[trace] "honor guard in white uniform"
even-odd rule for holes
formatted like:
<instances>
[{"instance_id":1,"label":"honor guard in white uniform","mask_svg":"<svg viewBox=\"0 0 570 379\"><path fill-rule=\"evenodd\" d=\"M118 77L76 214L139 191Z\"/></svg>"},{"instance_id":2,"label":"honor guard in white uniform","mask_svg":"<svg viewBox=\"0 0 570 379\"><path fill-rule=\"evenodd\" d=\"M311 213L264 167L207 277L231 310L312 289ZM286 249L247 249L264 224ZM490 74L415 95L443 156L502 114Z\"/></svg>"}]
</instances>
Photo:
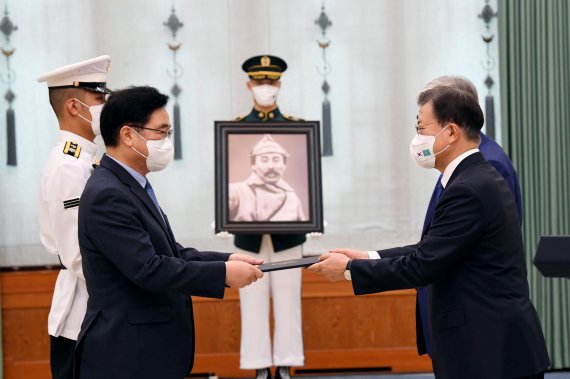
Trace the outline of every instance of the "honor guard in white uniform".
<instances>
[{"instance_id":1,"label":"honor guard in white uniform","mask_svg":"<svg viewBox=\"0 0 570 379\"><path fill-rule=\"evenodd\" d=\"M257 379L266 379L270 377L270 367L276 366L276 379L290 379L290 366L304 366L301 307L301 287L302 273L300 269L269 272L254 285L239 290L241 318L241 332L240 369L256 369ZM242 68L248 75L247 88L251 91L253 98L253 108L249 115L237 119L237 121L266 123L299 121L298 119L282 114L277 105L277 95L281 85L280 77L287 67L284 60L278 57L269 55L251 57L243 63ZM302 234L236 234L234 242L239 252L261 258L267 263L302 258L306 235ZM297 197L287 184L281 181L279 188L274 188L277 195L290 201L282 204L286 209L293 208L297 217L304 218L303 212L298 212ZM265 149L276 149L275 143L264 139L255 150L254 158ZM274 322L273 345L270 336L270 297L272 298ZM282 210L276 208L275 214L262 217L271 219Z\"/></svg>"},{"instance_id":2,"label":"honor guard in white uniform","mask_svg":"<svg viewBox=\"0 0 570 379\"><path fill-rule=\"evenodd\" d=\"M40 235L41 241L48 252L57 255L62 265L56 283L48 320L48 332L50 336L50 358L52 379L73 379L73 361L75 345L86 310L88 295L82 269L82 264L78 241L78 211L79 201L85 185L93 170L97 146L93 141L99 133L99 116L106 97L111 92L106 88L107 77L110 66L110 57L105 55L56 69L40 76L37 82L46 82L49 89L49 100L58 120L60 132L58 138L47 159L40 178L39 209Z\"/></svg>"}]
</instances>

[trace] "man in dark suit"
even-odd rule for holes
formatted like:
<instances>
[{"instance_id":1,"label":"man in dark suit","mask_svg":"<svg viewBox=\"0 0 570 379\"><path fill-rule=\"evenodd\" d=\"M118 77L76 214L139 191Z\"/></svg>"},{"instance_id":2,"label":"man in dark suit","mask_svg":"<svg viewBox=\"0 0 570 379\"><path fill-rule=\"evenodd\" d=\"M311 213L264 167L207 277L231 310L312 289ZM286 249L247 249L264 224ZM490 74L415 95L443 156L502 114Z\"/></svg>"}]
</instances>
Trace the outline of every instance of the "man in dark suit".
<instances>
[{"instance_id":1,"label":"man in dark suit","mask_svg":"<svg viewBox=\"0 0 570 379\"><path fill-rule=\"evenodd\" d=\"M507 155L498 143L481 132L480 137L479 151L483 156L504 178L514 198L520 223L522 223L522 202L520 186L515 168ZM422 287L417 289L417 306L416 310L419 314L417 327L418 331L418 353L423 354L428 353L431 357L431 351L428 322L427 288ZM427 84L419 95L420 97L425 92L436 87L449 87L465 91L478 99L478 95L477 90L474 84L466 78L459 76L441 76L431 81ZM422 236L426 232L430 225L433 218L435 209L442 192L441 179L441 175L436 184L427 209L422 230Z\"/></svg>"},{"instance_id":2,"label":"man in dark suit","mask_svg":"<svg viewBox=\"0 0 570 379\"><path fill-rule=\"evenodd\" d=\"M133 87L112 94L101 114L101 133L107 148L107 153L88 181L80 200L79 215L79 242L89 299L76 350L76 377L83 379L117 378L182 379L192 369L194 350L194 339L191 295L218 298L223 298L225 286L241 288L260 278L263 274L253 265L262 263L261 260L242 255L199 251L179 245L174 238L167 217L162 211L146 175L151 171L159 171L167 166L173 155L170 120L165 108L168 97L149 87Z\"/></svg>"},{"instance_id":3,"label":"man in dark suit","mask_svg":"<svg viewBox=\"0 0 570 379\"><path fill-rule=\"evenodd\" d=\"M425 92L419 99L418 134L409 145L414 159L421 167L438 169L442 174L443 191L430 226L417 244L372 252L338 249L322 256L321 261L308 269L324 274L329 280L350 279L356 295L400 289L428 286L429 325L433 351L431 355L436 378L479 378L483 379L530 378L542 378L550 363L538 316L529 298L529 294L521 231L514 199L504 179L484 158L478 150L480 130L483 124L483 114L476 99L468 93L451 88L439 87Z\"/></svg>"}]
</instances>

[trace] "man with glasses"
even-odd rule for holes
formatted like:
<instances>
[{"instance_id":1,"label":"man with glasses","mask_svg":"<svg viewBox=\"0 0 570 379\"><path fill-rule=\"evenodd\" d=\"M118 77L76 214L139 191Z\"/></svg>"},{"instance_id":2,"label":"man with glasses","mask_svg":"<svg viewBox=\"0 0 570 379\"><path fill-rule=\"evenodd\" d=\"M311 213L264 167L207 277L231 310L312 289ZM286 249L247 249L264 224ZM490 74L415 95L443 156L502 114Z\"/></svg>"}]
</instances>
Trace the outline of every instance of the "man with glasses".
<instances>
[{"instance_id":1,"label":"man with glasses","mask_svg":"<svg viewBox=\"0 0 570 379\"><path fill-rule=\"evenodd\" d=\"M101 133L107 149L99 166L88 181L80 201L79 216L79 241L87 287L90 295L76 350L76 376L81 379L120 378L155 379L181 379L192 369L194 353L194 331L191 296L222 298L226 286L241 288L254 282L263 275L255 265L261 264L262 260L243 255L214 252L202 252L192 248L186 248L177 243L168 220L146 175L166 168L173 156L173 146L170 141L171 127L166 105L168 97L149 87L133 87L113 93L109 98L101 114Z\"/></svg>"},{"instance_id":2,"label":"man with glasses","mask_svg":"<svg viewBox=\"0 0 570 379\"><path fill-rule=\"evenodd\" d=\"M97 146L93 141L99 133L99 116L106 97L110 92L106 85L108 72L110 65L110 57L105 55L68 65L49 72L39 77L37 82L46 82L49 90L49 100L57 118L60 130L58 139L51 151L41 174L39 198L39 220L41 241L48 252L58 256L61 263L61 268L57 278L48 319L48 332L50 336L50 362L52 379L73 379L73 354L76 342L84 316L88 298L77 237L77 222L79 201L86 182L92 172Z\"/></svg>"},{"instance_id":3,"label":"man with glasses","mask_svg":"<svg viewBox=\"0 0 570 379\"><path fill-rule=\"evenodd\" d=\"M449 87L436 87L421 94L417 102L420 108L418 121L419 133L411 140L410 149L413 161L425 168L435 168L442 173L441 183L443 191L434 211L434 216L419 242L412 245L368 252L345 249L334 249L320 257L322 261L308 268L334 281L345 278L351 281L356 295L428 286L428 315L434 373L438 379L473 378L502 378L541 379L550 363L539 318L530 299L522 236L516 204L506 181L479 151L480 133L483 123L483 113L475 97L467 92Z\"/></svg>"},{"instance_id":4,"label":"man with glasses","mask_svg":"<svg viewBox=\"0 0 570 379\"><path fill-rule=\"evenodd\" d=\"M481 132L480 139L479 149L484 158L503 176L514 198L520 223L522 223L522 202L520 185L516 171L510 159L498 143ZM427 354L431 356L432 348L431 350L428 322L428 310L427 287L418 287L417 308L421 323L417 325L419 341L418 350L420 354ZM419 94L418 98L422 96L426 92L437 87L449 87L464 91L478 99L478 95L477 90L474 84L466 78L459 76L441 76L430 81ZM442 192L441 175L436 184L430 200L424 221L422 232L423 235L431 223L437 203ZM419 135L427 125L420 125L416 124L416 130Z\"/></svg>"}]
</instances>

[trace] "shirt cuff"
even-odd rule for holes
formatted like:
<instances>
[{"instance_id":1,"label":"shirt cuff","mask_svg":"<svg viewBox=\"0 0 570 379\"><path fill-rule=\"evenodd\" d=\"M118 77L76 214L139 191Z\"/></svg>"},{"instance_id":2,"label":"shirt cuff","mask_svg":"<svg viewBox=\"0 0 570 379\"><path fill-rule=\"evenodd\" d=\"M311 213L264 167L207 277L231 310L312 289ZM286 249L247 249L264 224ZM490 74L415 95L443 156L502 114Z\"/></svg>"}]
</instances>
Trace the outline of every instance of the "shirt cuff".
<instances>
[{"instance_id":1,"label":"shirt cuff","mask_svg":"<svg viewBox=\"0 0 570 379\"><path fill-rule=\"evenodd\" d=\"M367 251L369 258L370 259L381 259L381 258L378 252L376 251Z\"/></svg>"}]
</instances>

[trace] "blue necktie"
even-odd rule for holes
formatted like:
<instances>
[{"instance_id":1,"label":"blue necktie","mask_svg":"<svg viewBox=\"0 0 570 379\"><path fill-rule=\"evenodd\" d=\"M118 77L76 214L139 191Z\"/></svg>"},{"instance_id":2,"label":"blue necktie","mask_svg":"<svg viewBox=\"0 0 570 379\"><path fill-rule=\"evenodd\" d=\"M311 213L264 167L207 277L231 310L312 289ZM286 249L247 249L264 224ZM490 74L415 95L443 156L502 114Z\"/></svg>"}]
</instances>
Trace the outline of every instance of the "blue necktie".
<instances>
[{"instance_id":1,"label":"blue necktie","mask_svg":"<svg viewBox=\"0 0 570 379\"><path fill-rule=\"evenodd\" d=\"M417 289L419 311L427 353L431 358L432 354L432 351L430 343L428 313L428 308L427 287L422 287ZM422 237L427 231L432 221L438 201L443 191L443 186L441 182L441 175L440 175L430 201L424 222L422 233Z\"/></svg>"},{"instance_id":2,"label":"blue necktie","mask_svg":"<svg viewBox=\"0 0 570 379\"><path fill-rule=\"evenodd\" d=\"M145 189L147 193L156 207L158 211L159 214L165 223L164 217L162 214L162 212L155 194L153 189L148 179L145 185Z\"/></svg>"},{"instance_id":3,"label":"blue necktie","mask_svg":"<svg viewBox=\"0 0 570 379\"><path fill-rule=\"evenodd\" d=\"M429 203L424 222L422 233L422 235L426 233L430 225L433 218L438 201L443 191L443 186L441 182L441 174L438 180Z\"/></svg>"}]
</instances>

